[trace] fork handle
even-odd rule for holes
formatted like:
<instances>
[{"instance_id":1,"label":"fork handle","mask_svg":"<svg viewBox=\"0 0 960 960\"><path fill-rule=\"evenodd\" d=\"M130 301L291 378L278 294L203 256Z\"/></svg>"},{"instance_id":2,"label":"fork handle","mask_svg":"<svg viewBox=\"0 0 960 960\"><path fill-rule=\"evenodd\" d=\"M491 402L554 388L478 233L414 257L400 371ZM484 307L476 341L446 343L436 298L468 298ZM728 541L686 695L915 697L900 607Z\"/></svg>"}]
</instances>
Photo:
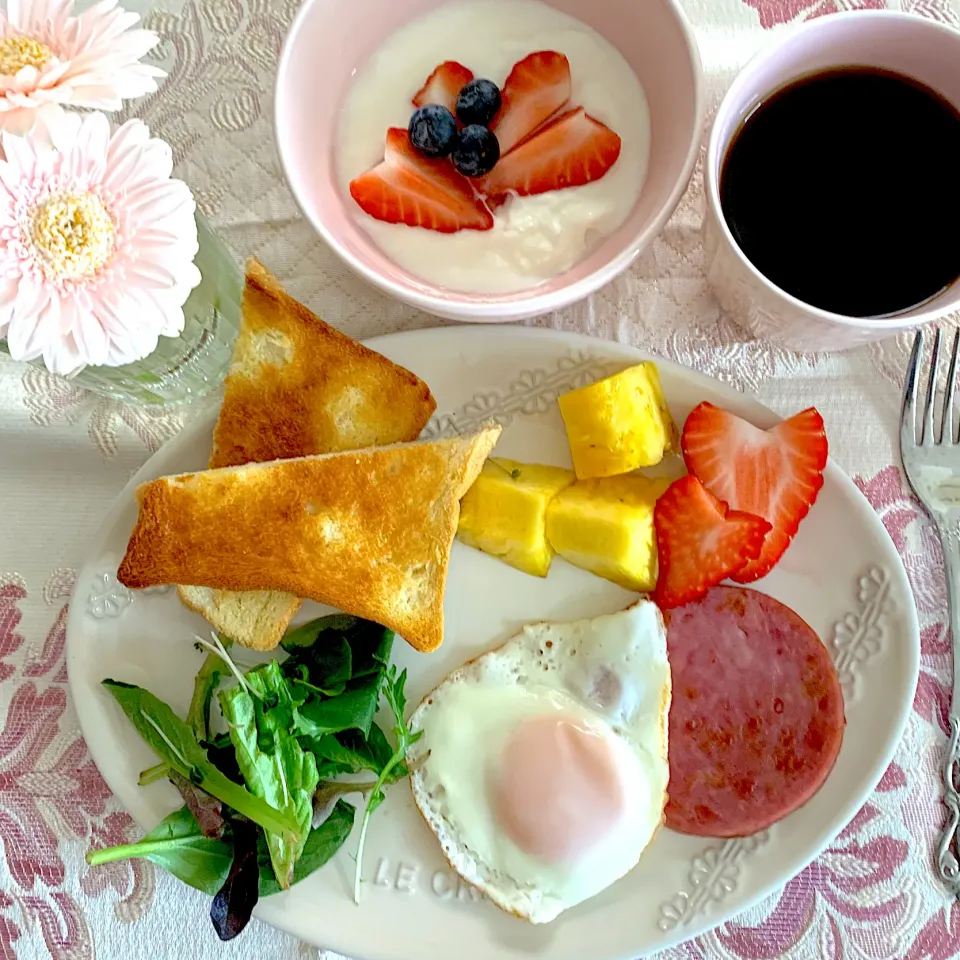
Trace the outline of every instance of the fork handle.
<instances>
[{"instance_id":1,"label":"fork handle","mask_svg":"<svg viewBox=\"0 0 960 960\"><path fill-rule=\"evenodd\" d=\"M954 896L960 900L960 862L957 855L957 839L960 832L960 793L956 787L960 777L960 532L954 516L939 518L940 537L944 555L948 594L954 673L953 693L949 718L950 734L948 750L942 767L943 785L943 802L948 814L947 822L941 834L937 850L937 868L943 882Z\"/></svg>"},{"instance_id":2,"label":"fork handle","mask_svg":"<svg viewBox=\"0 0 960 960\"><path fill-rule=\"evenodd\" d=\"M960 864L954 851L960 820L960 794L956 787L956 778L960 764L960 717L950 716L950 738L948 752L943 765L943 801L948 813L948 821L941 834L937 850L937 865L941 880L955 897L960 898Z\"/></svg>"}]
</instances>

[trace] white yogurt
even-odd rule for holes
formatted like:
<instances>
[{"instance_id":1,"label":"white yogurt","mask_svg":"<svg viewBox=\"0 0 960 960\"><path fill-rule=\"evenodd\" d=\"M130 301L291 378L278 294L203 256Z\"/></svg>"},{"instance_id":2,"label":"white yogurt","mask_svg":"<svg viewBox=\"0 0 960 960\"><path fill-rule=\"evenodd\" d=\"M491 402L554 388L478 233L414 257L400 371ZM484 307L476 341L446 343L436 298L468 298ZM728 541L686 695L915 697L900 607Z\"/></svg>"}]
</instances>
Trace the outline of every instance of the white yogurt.
<instances>
[{"instance_id":1,"label":"white yogurt","mask_svg":"<svg viewBox=\"0 0 960 960\"><path fill-rule=\"evenodd\" d=\"M382 161L386 130L392 126L406 127L413 110L410 100L439 63L456 59L475 74L502 85L515 62L537 50L555 50L569 57L572 77L571 105L581 105L620 136L623 148L617 162L602 179L588 185L527 197L514 197L495 212L495 226L489 231L465 230L451 234L377 221L356 207L357 221L398 265L428 282L466 292L503 293L535 286L574 266L599 239L620 227L639 196L648 165L650 134L649 107L638 79L617 49L590 27L537 0L456 0L398 30L359 70L340 115L337 171L349 204L349 181Z\"/></svg>"}]
</instances>

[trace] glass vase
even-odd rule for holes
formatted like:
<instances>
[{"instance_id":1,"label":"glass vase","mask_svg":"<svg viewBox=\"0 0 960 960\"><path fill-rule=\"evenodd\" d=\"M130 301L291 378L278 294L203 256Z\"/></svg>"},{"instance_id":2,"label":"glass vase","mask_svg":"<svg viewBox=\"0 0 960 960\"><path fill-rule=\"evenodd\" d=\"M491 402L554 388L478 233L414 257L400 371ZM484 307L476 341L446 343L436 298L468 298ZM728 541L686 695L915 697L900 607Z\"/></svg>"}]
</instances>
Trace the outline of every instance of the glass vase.
<instances>
[{"instance_id":1,"label":"glass vase","mask_svg":"<svg viewBox=\"0 0 960 960\"><path fill-rule=\"evenodd\" d=\"M177 337L160 337L156 350L144 359L121 366L87 366L68 379L77 386L129 404L145 406L166 406L183 404L199 399L216 390L226 375L240 323L244 272L229 250L198 211L196 215L199 247L195 263L201 274L201 282L191 293L183 307L185 322L183 332ZM33 363L44 366L40 358ZM0 340L0 348L5 348L5 342Z\"/></svg>"}]
</instances>

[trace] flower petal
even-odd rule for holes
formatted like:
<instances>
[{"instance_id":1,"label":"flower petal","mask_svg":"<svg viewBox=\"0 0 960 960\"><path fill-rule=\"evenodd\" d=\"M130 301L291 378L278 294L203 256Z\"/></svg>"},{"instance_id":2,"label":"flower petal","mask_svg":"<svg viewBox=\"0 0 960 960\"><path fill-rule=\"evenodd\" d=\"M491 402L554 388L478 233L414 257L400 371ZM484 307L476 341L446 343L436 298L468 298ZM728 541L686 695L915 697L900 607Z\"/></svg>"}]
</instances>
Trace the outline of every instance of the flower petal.
<instances>
[{"instance_id":1,"label":"flower petal","mask_svg":"<svg viewBox=\"0 0 960 960\"><path fill-rule=\"evenodd\" d=\"M51 327L50 322L53 318L47 308L50 298L49 293L45 286L24 280L20 285L7 331L7 344L11 357L16 360L32 360L40 356L48 342L53 342L58 339L56 326Z\"/></svg>"},{"instance_id":2,"label":"flower petal","mask_svg":"<svg viewBox=\"0 0 960 960\"><path fill-rule=\"evenodd\" d=\"M115 0L102 0L75 15L73 0L9 0L6 19L0 13L0 26L5 32L31 36L55 50L57 55L41 68L23 67L16 77L0 77L0 102L10 98L12 92L42 92L41 102L57 101L91 109L119 109L123 100L153 92L157 89L156 79L165 74L158 68L138 61L160 41L156 32L139 27L140 15L119 8ZM0 113L12 108L27 108L34 105L28 100L14 98L8 106L0 105Z\"/></svg>"},{"instance_id":3,"label":"flower petal","mask_svg":"<svg viewBox=\"0 0 960 960\"><path fill-rule=\"evenodd\" d=\"M67 336L56 343L50 344L43 352L44 363L51 372L64 376L71 376L87 365L83 361L81 352L73 336Z\"/></svg>"},{"instance_id":4,"label":"flower petal","mask_svg":"<svg viewBox=\"0 0 960 960\"><path fill-rule=\"evenodd\" d=\"M89 160L95 162L105 162L110 140L110 123L103 113L95 112L84 117L76 136L75 148Z\"/></svg>"},{"instance_id":5,"label":"flower petal","mask_svg":"<svg viewBox=\"0 0 960 960\"><path fill-rule=\"evenodd\" d=\"M11 279L7 280L0 280L0 337L5 336L8 325L13 314L19 283L19 279Z\"/></svg>"},{"instance_id":6,"label":"flower petal","mask_svg":"<svg viewBox=\"0 0 960 960\"><path fill-rule=\"evenodd\" d=\"M18 33L22 27L22 17L20 0L8 0L7 5L7 20L11 27L16 28ZM29 8L29 0L27 4Z\"/></svg>"},{"instance_id":7,"label":"flower petal","mask_svg":"<svg viewBox=\"0 0 960 960\"><path fill-rule=\"evenodd\" d=\"M76 342L79 354L87 365L101 365L105 363L108 355L108 339L105 331L95 311L90 310L82 311L77 311L73 301L65 298L64 305L71 315L72 322L71 326Z\"/></svg>"},{"instance_id":8,"label":"flower petal","mask_svg":"<svg viewBox=\"0 0 960 960\"><path fill-rule=\"evenodd\" d=\"M58 104L49 104L40 108L38 121L43 124L52 145L59 152L66 153L77 137L82 121L80 115L65 110Z\"/></svg>"},{"instance_id":9,"label":"flower petal","mask_svg":"<svg viewBox=\"0 0 960 960\"><path fill-rule=\"evenodd\" d=\"M112 87L91 85L83 87L73 87L68 103L72 106L94 111L108 111L113 112L122 108L123 98ZM126 93L126 98L131 99L143 94L133 93Z\"/></svg>"},{"instance_id":10,"label":"flower petal","mask_svg":"<svg viewBox=\"0 0 960 960\"><path fill-rule=\"evenodd\" d=\"M25 65L18 70L14 76L16 88L21 91L28 91L33 89L37 82L39 75L39 71L35 66L29 65Z\"/></svg>"},{"instance_id":11,"label":"flower petal","mask_svg":"<svg viewBox=\"0 0 960 960\"><path fill-rule=\"evenodd\" d=\"M7 163L12 167L19 170L21 177L28 179L32 178L36 165L36 152L26 138L15 136L4 131L0 136L0 140Z\"/></svg>"},{"instance_id":12,"label":"flower petal","mask_svg":"<svg viewBox=\"0 0 960 960\"><path fill-rule=\"evenodd\" d=\"M106 169L103 183L109 189L119 192L128 188L140 169L141 157L150 140L148 128L141 120L131 120L121 126L113 135L107 153ZM148 171L144 171L145 178Z\"/></svg>"},{"instance_id":13,"label":"flower petal","mask_svg":"<svg viewBox=\"0 0 960 960\"><path fill-rule=\"evenodd\" d=\"M21 170L15 163L11 163L5 160L0 160L0 181L11 197L18 194L22 177Z\"/></svg>"},{"instance_id":14,"label":"flower petal","mask_svg":"<svg viewBox=\"0 0 960 960\"><path fill-rule=\"evenodd\" d=\"M111 135L109 120L99 112L80 118L53 102L33 111L37 136L26 140L0 131L6 159L0 159L0 321L4 326L12 354L23 360L41 356L52 371L71 374L82 366L125 363L156 350L159 335L178 336L185 323L183 306L201 276L193 261L198 248L195 200L186 184L172 177L172 155L167 145L151 136L143 121L131 120ZM31 207L54 191L90 190L106 204L116 228L116 245L109 261L91 278L46 279L48 266L22 238ZM71 0L36 0L54 19L71 7Z\"/></svg>"}]
</instances>

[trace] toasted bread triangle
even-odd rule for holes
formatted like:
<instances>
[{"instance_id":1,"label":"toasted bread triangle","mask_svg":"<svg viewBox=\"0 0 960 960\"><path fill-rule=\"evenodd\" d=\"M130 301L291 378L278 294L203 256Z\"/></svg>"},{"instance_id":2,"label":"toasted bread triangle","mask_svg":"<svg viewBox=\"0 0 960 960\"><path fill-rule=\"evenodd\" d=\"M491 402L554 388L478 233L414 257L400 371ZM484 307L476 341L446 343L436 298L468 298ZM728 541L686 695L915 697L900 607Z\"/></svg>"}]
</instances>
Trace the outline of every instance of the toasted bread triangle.
<instances>
[{"instance_id":1,"label":"toasted bread triangle","mask_svg":"<svg viewBox=\"0 0 960 960\"><path fill-rule=\"evenodd\" d=\"M437 406L426 384L409 371L329 326L285 292L276 278L253 257L247 263L241 322L214 437L210 468L297 457L415 440ZM302 602L298 597L273 590L238 593L182 584L176 589L183 604L206 618L218 631L243 645L260 650L275 649Z\"/></svg>"},{"instance_id":2,"label":"toasted bread triangle","mask_svg":"<svg viewBox=\"0 0 960 960\"><path fill-rule=\"evenodd\" d=\"M209 466L215 468L356 449L415 440L437 406L426 383L409 371L328 325L287 294L274 276L253 258L248 262L241 329L225 384L225 394L214 436L214 447Z\"/></svg>"},{"instance_id":3,"label":"toasted bread triangle","mask_svg":"<svg viewBox=\"0 0 960 960\"><path fill-rule=\"evenodd\" d=\"M402 444L160 478L138 487L139 517L118 572L120 582L135 589L176 582L236 591L277 590L318 601L390 627L421 652L437 648L443 640L443 599L449 556L459 517L459 501L475 479L499 435L500 427L492 424L469 436Z\"/></svg>"}]
</instances>

